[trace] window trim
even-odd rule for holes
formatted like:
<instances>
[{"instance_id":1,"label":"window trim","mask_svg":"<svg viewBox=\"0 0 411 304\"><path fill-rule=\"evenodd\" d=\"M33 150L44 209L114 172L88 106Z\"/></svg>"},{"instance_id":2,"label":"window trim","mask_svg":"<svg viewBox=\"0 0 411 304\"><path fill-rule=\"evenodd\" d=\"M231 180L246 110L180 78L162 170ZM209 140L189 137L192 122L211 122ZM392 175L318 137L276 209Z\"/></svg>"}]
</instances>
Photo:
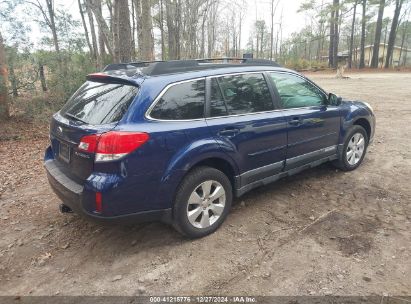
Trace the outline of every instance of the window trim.
<instances>
[{"instance_id":1,"label":"window trim","mask_svg":"<svg viewBox=\"0 0 411 304\"><path fill-rule=\"evenodd\" d=\"M288 110L305 109L320 108L326 106L331 106L328 104L324 103L320 105L314 105L301 107L287 108L282 107L281 101L281 97L279 93L276 85L274 81L269 74L271 73L284 74L285 74L297 77L306 81L316 88L322 93L323 93L324 97L327 98L328 94L320 87L309 79L302 75L295 73L287 71L267 71L267 75L275 91L275 93L278 97L279 103L278 105L280 110L286 111Z\"/></svg>"},{"instance_id":2,"label":"window trim","mask_svg":"<svg viewBox=\"0 0 411 304\"><path fill-rule=\"evenodd\" d=\"M286 74L295 76L307 81L317 88L327 97L327 92L309 79L297 73L291 71L269 70L264 70L260 71L236 72L200 77L171 83L164 87L146 111L144 117L149 120L154 121L179 122L198 121L206 121L204 120L234 117L263 114L274 112L286 111L300 109L307 109L320 108L324 106L331 106L326 104L319 106L311 106L292 108L282 108L281 106L279 94L274 82L269 74L271 73ZM220 77L229 76L241 75L243 74L263 74L271 95L273 104L273 110L259 112L238 114L230 114L223 116L218 116L210 117L210 107L211 79ZM204 117L196 119L174 120L157 119L150 116L152 110L164 94L172 87L179 84L189 82L198 81L203 79L205 82L205 94Z\"/></svg>"},{"instance_id":3,"label":"window trim","mask_svg":"<svg viewBox=\"0 0 411 304\"><path fill-rule=\"evenodd\" d=\"M197 121L204 121L206 116L207 93L207 90L206 77L198 77L200 78L195 78L171 83L164 87L159 94L154 100L150 106L145 113L144 117L149 120L154 121L178 122ZM205 89L204 108L203 113L204 117L200 118L192 119L181 119L177 120L163 119L159 119L151 117L151 112L163 96L171 87L184 83L199 81L204 79L205 85Z\"/></svg>"},{"instance_id":4,"label":"window trim","mask_svg":"<svg viewBox=\"0 0 411 304\"><path fill-rule=\"evenodd\" d=\"M278 98L278 94L267 74L271 70L265 70L261 71L257 71L239 72L228 73L216 75L207 76L206 79L206 112L205 110L207 120L212 119L219 118L236 117L248 115L262 114L267 113L276 112L282 110L279 106L276 101ZM229 76L246 75L249 74L261 74L266 83L268 89L271 97L271 101L273 106L272 110L263 111L237 114L229 114L227 110L227 115L221 116L210 116L211 110L211 99L210 101L211 93L211 78L217 78Z\"/></svg>"}]
</instances>

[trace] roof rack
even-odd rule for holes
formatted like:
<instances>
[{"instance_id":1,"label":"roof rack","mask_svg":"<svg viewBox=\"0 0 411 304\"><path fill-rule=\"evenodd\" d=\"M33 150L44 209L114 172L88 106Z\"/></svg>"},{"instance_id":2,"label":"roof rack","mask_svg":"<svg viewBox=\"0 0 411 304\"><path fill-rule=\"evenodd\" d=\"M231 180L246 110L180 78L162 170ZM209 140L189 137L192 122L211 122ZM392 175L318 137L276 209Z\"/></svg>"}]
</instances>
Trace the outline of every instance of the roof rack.
<instances>
[{"instance_id":1,"label":"roof rack","mask_svg":"<svg viewBox=\"0 0 411 304\"><path fill-rule=\"evenodd\" d=\"M164 62L162 61L139 61L135 62L123 63L118 63L110 64L106 65L102 71L104 72L118 70L124 70L138 68L142 68L147 66L150 64L160 62Z\"/></svg>"},{"instance_id":2,"label":"roof rack","mask_svg":"<svg viewBox=\"0 0 411 304\"><path fill-rule=\"evenodd\" d=\"M206 62L223 61L223 63L227 63L231 62L244 64L251 65L259 65L257 66L263 65L279 67L282 67L276 62L271 60L265 59L255 59L247 58L229 57L223 58L225 57L221 58L215 58L195 59L199 62Z\"/></svg>"},{"instance_id":3,"label":"roof rack","mask_svg":"<svg viewBox=\"0 0 411 304\"><path fill-rule=\"evenodd\" d=\"M107 72L119 70L141 69L141 73L151 76L183 72L201 70L216 68L231 67L239 66L239 64L247 65L280 67L280 65L274 61L263 59L254 59L230 57L225 57L221 58L213 58L195 59L181 60L159 61L141 61L125 63L108 64L103 70L103 72Z\"/></svg>"}]
</instances>

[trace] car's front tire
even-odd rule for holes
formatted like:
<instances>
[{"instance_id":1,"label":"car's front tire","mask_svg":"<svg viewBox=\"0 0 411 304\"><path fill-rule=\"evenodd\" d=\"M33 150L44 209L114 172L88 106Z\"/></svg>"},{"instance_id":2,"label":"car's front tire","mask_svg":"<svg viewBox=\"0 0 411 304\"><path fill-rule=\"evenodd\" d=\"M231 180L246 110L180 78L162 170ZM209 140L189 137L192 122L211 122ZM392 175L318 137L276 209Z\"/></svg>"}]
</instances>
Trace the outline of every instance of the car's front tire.
<instances>
[{"instance_id":1,"label":"car's front tire","mask_svg":"<svg viewBox=\"0 0 411 304\"><path fill-rule=\"evenodd\" d=\"M176 229L184 235L193 238L200 238L212 233L222 224L230 210L232 201L232 187L230 181L224 173L214 168L202 166L194 169L188 173L178 188L173 209L173 224Z\"/></svg>"},{"instance_id":2,"label":"car's front tire","mask_svg":"<svg viewBox=\"0 0 411 304\"><path fill-rule=\"evenodd\" d=\"M367 133L364 128L358 125L353 125L346 135L343 146L342 151L340 151L338 160L334 164L340 169L344 171L351 171L359 167L363 160L365 156L367 150L368 144L369 139Z\"/></svg>"}]
</instances>

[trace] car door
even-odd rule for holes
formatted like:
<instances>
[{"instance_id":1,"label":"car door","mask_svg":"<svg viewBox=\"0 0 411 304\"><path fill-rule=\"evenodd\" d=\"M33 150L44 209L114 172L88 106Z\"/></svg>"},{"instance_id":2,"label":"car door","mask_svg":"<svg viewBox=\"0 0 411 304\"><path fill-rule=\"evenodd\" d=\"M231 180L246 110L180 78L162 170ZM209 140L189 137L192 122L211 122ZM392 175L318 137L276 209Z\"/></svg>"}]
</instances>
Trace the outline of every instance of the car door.
<instances>
[{"instance_id":1,"label":"car door","mask_svg":"<svg viewBox=\"0 0 411 304\"><path fill-rule=\"evenodd\" d=\"M320 159L327 157L336 153L339 136L340 124L340 112L338 106L329 105L327 96L321 89L305 78L297 74L285 72L269 72L270 77L280 98L280 104L283 110L283 113L287 121L288 137L286 156L286 165L285 170L289 170Z\"/></svg>"},{"instance_id":2,"label":"car door","mask_svg":"<svg viewBox=\"0 0 411 304\"><path fill-rule=\"evenodd\" d=\"M264 74L265 73L248 73L209 77L207 81L207 116L206 121L212 134L225 152L229 154L239 167L241 187L245 185L280 172L284 166L287 138L286 132L287 124L283 115L275 108L273 99L274 93Z\"/></svg>"}]
</instances>

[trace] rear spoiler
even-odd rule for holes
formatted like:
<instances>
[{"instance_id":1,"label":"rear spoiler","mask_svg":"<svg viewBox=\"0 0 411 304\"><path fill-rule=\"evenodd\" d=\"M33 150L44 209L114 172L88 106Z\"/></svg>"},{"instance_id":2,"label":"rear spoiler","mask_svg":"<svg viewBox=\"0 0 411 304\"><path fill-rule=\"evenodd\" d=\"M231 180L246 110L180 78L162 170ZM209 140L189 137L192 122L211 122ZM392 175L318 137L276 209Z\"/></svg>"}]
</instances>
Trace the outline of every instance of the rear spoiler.
<instances>
[{"instance_id":1,"label":"rear spoiler","mask_svg":"<svg viewBox=\"0 0 411 304\"><path fill-rule=\"evenodd\" d=\"M135 86L139 86L137 83L129 78L122 77L123 74L119 75L120 76L114 75L110 75L106 73L98 72L100 73L96 73L88 74L86 77L87 80L96 82L109 83L122 84Z\"/></svg>"}]
</instances>

